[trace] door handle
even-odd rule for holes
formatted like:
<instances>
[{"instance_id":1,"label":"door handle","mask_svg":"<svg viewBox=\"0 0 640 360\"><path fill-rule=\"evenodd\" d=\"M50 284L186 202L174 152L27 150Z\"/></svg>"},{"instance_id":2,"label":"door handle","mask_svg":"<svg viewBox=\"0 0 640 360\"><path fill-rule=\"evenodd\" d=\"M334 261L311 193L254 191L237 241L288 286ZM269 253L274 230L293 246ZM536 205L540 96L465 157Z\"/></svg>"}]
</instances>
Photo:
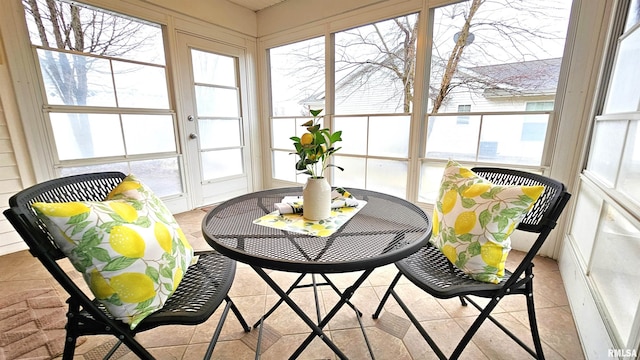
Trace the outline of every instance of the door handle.
<instances>
[{"instance_id":1,"label":"door handle","mask_svg":"<svg viewBox=\"0 0 640 360\"><path fill-rule=\"evenodd\" d=\"M194 133L191 133L189 136L190 139L197 139L198 137L198 135Z\"/></svg>"}]
</instances>

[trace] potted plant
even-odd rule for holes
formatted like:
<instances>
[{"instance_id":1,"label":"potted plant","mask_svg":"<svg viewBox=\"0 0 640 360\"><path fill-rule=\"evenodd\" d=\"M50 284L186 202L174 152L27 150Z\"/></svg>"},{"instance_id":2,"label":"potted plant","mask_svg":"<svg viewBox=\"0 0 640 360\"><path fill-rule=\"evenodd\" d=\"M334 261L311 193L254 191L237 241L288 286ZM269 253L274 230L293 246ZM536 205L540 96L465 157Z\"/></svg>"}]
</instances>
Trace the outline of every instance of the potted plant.
<instances>
[{"instance_id":1,"label":"potted plant","mask_svg":"<svg viewBox=\"0 0 640 360\"><path fill-rule=\"evenodd\" d=\"M331 188L324 175L325 170L329 167L336 167L342 171L344 168L334 165L330 161L331 156L341 148L335 146L335 142L342 141L341 137L342 131L331 132L328 128L321 128L320 122L322 109L309 111L313 118L301 126L306 127L307 132L300 137L295 136L290 138L293 142L299 159L296 164L296 169L310 176L303 188L303 216L308 219L313 220L321 220L330 217L331 193Z\"/></svg>"}]
</instances>

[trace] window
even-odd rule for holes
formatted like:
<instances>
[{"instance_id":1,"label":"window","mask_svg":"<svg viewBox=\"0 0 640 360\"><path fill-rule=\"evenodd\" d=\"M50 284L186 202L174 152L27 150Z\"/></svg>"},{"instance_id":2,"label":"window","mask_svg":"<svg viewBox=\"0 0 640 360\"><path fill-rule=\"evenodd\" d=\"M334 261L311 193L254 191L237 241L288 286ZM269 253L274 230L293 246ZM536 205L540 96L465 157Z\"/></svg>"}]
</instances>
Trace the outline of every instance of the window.
<instances>
[{"instance_id":1,"label":"window","mask_svg":"<svg viewBox=\"0 0 640 360\"><path fill-rule=\"evenodd\" d=\"M602 110L594 119L588 159L577 196L576 214L570 232L576 243L583 264L588 264L584 270L597 301L599 313L611 334L614 347L633 349L638 348L638 330L640 326L640 292L636 286L629 286L640 282L640 269L634 265L640 256L640 136L640 94L632 89L640 80L640 72L636 60L640 54L640 27L636 26L640 17L640 0L619 3L612 33L612 50L608 55L610 73L604 74L600 93L597 100L602 106Z\"/></svg>"},{"instance_id":2,"label":"window","mask_svg":"<svg viewBox=\"0 0 640 360\"><path fill-rule=\"evenodd\" d=\"M537 101L535 102L526 102L525 111L552 111L554 108L554 102L552 101Z\"/></svg>"},{"instance_id":3,"label":"window","mask_svg":"<svg viewBox=\"0 0 640 360\"><path fill-rule=\"evenodd\" d=\"M62 176L102 169L117 169L126 173L135 171L139 177L150 183L161 173L165 178L154 190L161 195L170 195L182 192L176 136L176 120L169 101L162 30L160 26L74 2L38 0L24 3L31 42L37 54L45 99L45 117L48 122L46 127L50 133L54 165ZM143 136L149 129L153 129L153 136Z\"/></svg>"},{"instance_id":4,"label":"window","mask_svg":"<svg viewBox=\"0 0 640 360\"><path fill-rule=\"evenodd\" d=\"M424 149L421 161L419 201L434 202L445 163L450 158L472 165L476 163L492 163L542 172L546 164L543 154L547 140L546 135L558 82L571 1L548 2L527 2L515 3L507 1L486 2L464 1L433 9L433 28L430 70L429 108L425 117ZM474 115L463 116L459 113L470 111L469 103L474 104ZM526 111L543 112L539 114L527 114Z\"/></svg>"},{"instance_id":5,"label":"window","mask_svg":"<svg viewBox=\"0 0 640 360\"><path fill-rule=\"evenodd\" d=\"M295 167L297 159L292 153L296 153L290 137L303 135L304 129L301 125L310 119L309 109L325 109L322 115L326 114L324 102L325 66L324 55L325 47L324 36L284 46L269 49L271 102L272 156L272 178L288 181L301 183L306 180L306 176L297 174Z\"/></svg>"},{"instance_id":6,"label":"window","mask_svg":"<svg viewBox=\"0 0 640 360\"><path fill-rule=\"evenodd\" d=\"M467 116L458 116L457 119L456 124L459 125L464 125L469 124L469 117ZM471 105L458 105L458 113L466 112L470 112L471 110Z\"/></svg>"},{"instance_id":7,"label":"window","mask_svg":"<svg viewBox=\"0 0 640 360\"><path fill-rule=\"evenodd\" d=\"M327 94L325 87L325 38L316 38L269 49L271 101L272 157L274 179L301 182L306 181L306 175L298 176L295 167L296 158L289 154L294 151L291 136L301 136L304 129L300 125L309 120L309 109L324 109L324 126L343 131L343 142L337 144L343 148L334 157L334 163L344 168L344 172L334 171L331 177L334 183L343 186L353 186L386 192L402 197L406 197L409 143L410 113L413 106L413 80L415 68L415 52L417 35L418 15L412 14L335 33L335 48L335 63L331 65L335 72L335 81ZM334 109L325 109L325 96L334 96ZM392 171L394 176L387 176Z\"/></svg>"}]
</instances>

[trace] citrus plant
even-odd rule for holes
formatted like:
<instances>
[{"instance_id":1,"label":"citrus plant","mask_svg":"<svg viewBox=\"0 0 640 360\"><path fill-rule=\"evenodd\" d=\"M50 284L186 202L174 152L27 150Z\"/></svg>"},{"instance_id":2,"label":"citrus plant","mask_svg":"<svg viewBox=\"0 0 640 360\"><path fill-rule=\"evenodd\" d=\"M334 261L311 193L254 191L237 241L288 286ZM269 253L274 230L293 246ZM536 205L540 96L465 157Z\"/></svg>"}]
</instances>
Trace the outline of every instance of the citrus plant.
<instances>
[{"instance_id":1,"label":"citrus plant","mask_svg":"<svg viewBox=\"0 0 640 360\"><path fill-rule=\"evenodd\" d=\"M331 156L336 152L342 148L335 148L335 142L342 141L341 137L342 131L331 132L328 128L320 128L320 121L321 117L318 115L322 112L322 108L318 110L309 110L313 118L300 126L306 127L307 131L300 137L295 136L290 138L293 142L299 159L296 164L296 169L314 178L319 178L324 177L324 172L327 167L336 167L342 171L344 169L329 162Z\"/></svg>"}]
</instances>

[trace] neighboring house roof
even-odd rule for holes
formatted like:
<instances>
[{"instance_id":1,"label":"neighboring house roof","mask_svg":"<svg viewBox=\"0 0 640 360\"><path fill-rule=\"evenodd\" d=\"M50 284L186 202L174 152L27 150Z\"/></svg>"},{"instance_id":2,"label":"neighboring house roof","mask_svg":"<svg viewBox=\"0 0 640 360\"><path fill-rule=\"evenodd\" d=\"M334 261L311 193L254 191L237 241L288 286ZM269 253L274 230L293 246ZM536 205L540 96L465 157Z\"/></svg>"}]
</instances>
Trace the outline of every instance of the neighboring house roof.
<instances>
[{"instance_id":1,"label":"neighboring house roof","mask_svg":"<svg viewBox=\"0 0 640 360\"><path fill-rule=\"evenodd\" d=\"M554 94L556 91L560 70L562 58L548 59L482 66L467 68L460 71L467 79L471 78L475 81L482 83L486 85L483 95L486 97L524 95L541 95Z\"/></svg>"}]
</instances>

